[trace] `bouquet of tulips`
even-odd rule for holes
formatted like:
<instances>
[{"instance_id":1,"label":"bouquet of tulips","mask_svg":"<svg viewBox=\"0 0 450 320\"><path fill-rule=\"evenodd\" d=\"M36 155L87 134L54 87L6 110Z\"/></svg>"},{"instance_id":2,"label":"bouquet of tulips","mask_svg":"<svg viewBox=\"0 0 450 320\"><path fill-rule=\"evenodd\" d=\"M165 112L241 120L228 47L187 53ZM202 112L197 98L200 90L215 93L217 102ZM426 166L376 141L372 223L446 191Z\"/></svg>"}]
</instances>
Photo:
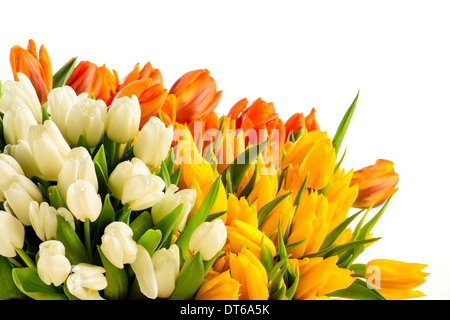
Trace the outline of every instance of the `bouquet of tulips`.
<instances>
[{"instance_id":1,"label":"bouquet of tulips","mask_svg":"<svg viewBox=\"0 0 450 320\"><path fill-rule=\"evenodd\" d=\"M0 104L0 299L83 300L103 299L292 300L346 298L351 299L403 299L423 296L416 288L425 281L424 264L378 259L363 263L357 261L358 255L381 238L372 236L372 231L395 192L398 179L391 161L380 159L374 164L355 171L341 168L345 153L339 154L340 147L356 106L358 95L343 117L333 139L319 128L314 109L306 116L297 112L283 123L271 103L258 99L249 104L246 99L239 100L226 115L219 116L214 111L222 95L208 70L195 70L182 75L169 90L164 88L161 73L147 62L142 69L138 65L120 81L116 71L72 58L54 74L44 45L38 52L32 39L26 49L16 46L11 49L10 59L14 80L2 81Z\"/></svg>"}]
</instances>

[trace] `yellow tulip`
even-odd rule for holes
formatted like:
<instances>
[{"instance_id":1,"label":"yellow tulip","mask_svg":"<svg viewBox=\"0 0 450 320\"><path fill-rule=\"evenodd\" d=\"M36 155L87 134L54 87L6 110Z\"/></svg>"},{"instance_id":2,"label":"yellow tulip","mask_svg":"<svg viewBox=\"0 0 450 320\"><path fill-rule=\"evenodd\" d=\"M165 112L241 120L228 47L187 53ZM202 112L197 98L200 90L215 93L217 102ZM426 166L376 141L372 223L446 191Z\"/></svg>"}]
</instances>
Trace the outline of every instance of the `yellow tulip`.
<instances>
[{"instance_id":1,"label":"yellow tulip","mask_svg":"<svg viewBox=\"0 0 450 320\"><path fill-rule=\"evenodd\" d=\"M257 228L258 226L256 203L249 205L248 200L243 197L239 198L233 194L228 194L227 208L228 208L226 225L230 225L235 220L240 220L245 222Z\"/></svg>"},{"instance_id":2,"label":"yellow tulip","mask_svg":"<svg viewBox=\"0 0 450 320\"><path fill-rule=\"evenodd\" d=\"M221 273L211 270L207 274L199 290L198 290L195 300L239 300L239 293L240 283L236 280L231 277L229 270Z\"/></svg>"},{"instance_id":3,"label":"yellow tulip","mask_svg":"<svg viewBox=\"0 0 450 320\"><path fill-rule=\"evenodd\" d=\"M255 183L254 187L251 192L248 198L250 199L251 203L256 202L258 211L266 204L275 198L278 188L278 181L277 174L261 174Z\"/></svg>"}]
</instances>

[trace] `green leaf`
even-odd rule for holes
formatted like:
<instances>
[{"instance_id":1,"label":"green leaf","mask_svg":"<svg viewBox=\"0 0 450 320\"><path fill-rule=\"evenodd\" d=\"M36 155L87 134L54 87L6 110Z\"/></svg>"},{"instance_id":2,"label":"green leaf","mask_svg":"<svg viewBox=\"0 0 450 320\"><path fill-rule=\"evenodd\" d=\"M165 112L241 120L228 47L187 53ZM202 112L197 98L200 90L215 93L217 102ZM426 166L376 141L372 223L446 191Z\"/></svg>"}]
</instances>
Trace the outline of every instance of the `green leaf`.
<instances>
[{"instance_id":1,"label":"green leaf","mask_svg":"<svg viewBox=\"0 0 450 320\"><path fill-rule=\"evenodd\" d=\"M106 226L115 221L115 212L113 207L111 203L109 194L108 193L105 197L104 202L103 200L102 210L99 216L92 224L92 228L94 231L94 238L98 242L100 242L101 237L103 234L106 227Z\"/></svg>"},{"instance_id":2,"label":"green leaf","mask_svg":"<svg viewBox=\"0 0 450 320\"><path fill-rule=\"evenodd\" d=\"M253 173L251 178L244 189L242 191L239 196L239 198L242 197L248 197L253 189L256 180L257 174L257 164L255 164L254 172Z\"/></svg>"},{"instance_id":3,"label":"green leaf","mask_svg":"<svg viewBox=\"0 0 450 320\"><path fill-rule=\"evenodd\" d=\"M169 172L164 161L162 161L161 164L161 169L159 175L163 180L165 184L165 191L166 189L166 192L171 184L171 180Z\"/></svg>"},{"instance_id":4,"label":"green leaf","mask_svg":"<svg viewBox=\"0 0 450 320\"><path fill-rule=\"evenodd\" d=\"M103 266L106 272L105 274L107 282L107 286L104 290L104 295L107 300L123 300L127 298L128 288L128 279L127 274L125 268L118 268L111 263L104 255L99 246L97 246L98 252L100 256Z\"/></svg>"},{"instance_id":5,"label":"green leaf","mask_svg":"<svg viewBox=\"0 0 450 320\"><path fill-rule=\"evenodd\" d=\"M26 267L28 268L13 268L12 273L13 280L19 290L24 294L36 300L68 300L68 297L64 293L63 287L56 287L53 285L48 285L43 282L40 278L37 272L37 268Z\"/></svg>"},{"instance_id":6,"label":"green leaf","mask_svg":"<svg viewBox=\"0 0 450 320\"><path fill-rule=\"evenodd\" d=\"M154 253L154 251L158 248L162 238L162 234L161 230L149 229L141 236L137 242L137 243L141 245L146 249L150 256Z\"/></svg>"},{"instance_id":7,"label":"green leaf","mask_svg":"<svg viewBox=\"0 0 450 320\"><path fill-rule=\"evenodd\" d=\"M204 276L204 268L203 261L201 257L199 251L196 254L187 259L182 268L176 281L175 288L172 294L169 298L171 300L186 300L192 297L197 290L200 286Z\"/></svg>"},{"instance_id":8,"label":"green leaf","mask_svg":"<svg viewBox=\"0 0 450 320\"><path fill-rule=\"evenodd\" d=\"M210 214L209 214L205 220L206 222L210 222L227 213L227 211L221 211L216 213Z\"/></svg>"},{"instance_id":9,"label":"green leaf","mask_svg":"<svg viewBox=\"0 0 450 320\"><path fill-rule=\"evenodd\" d=\"M134 241L138 241L141 236L149 229L153 227L153 223L151 215L149 211L145 211L141 213L130 223L130 226L133 231L133 239Z\"/></svg>"},{"instance_id":10,"label":"green leaf","mask_svg":"<svg viewBox=\"0 0 450 320\"><path fill-rule=\"evenodd\" d=\"M120 210L116 212L116 220L119 221L126 223L128 226L130 223L130 219L132 210L130 209L129 208L127 204L125 204Z\"/></svg>"},{"instance_id":11,"label":"green leaf","mask_svg":"<svg viewBox=\"0 0 450 320\"><path fill-rule=\"evenodd\" d=\"M309 177L309 173L310 175L309 171L306 175L301 187L300 188L293 203L293 205L297 207L298 208L300 201L302 195L306 186L306 183ZM297 209L296 210L297 212Z\"/></svg>"},{"instance_id":12,"label":"green leaf","mask_svg":"<svg viewBox=\"0 0 450 320\"><path fill-rule=\"evenodd\" d=\"M65 205L64 201L61 196L56 186L51 186L53 187L50 187L49 195L50 205L53 207L59 209L57 208L65 207Z\"/></svg>"},{"instance_id":13,"label":"green leaf","mask_svg":"<svg viewBox=\"0 0 450 320\"><path fill-rule=\"evenodd\" d=\"M4 257L0 255L0 300L19 299L23 299L27 297L18 289L13 280L12 273L13 268L8 258Z\"/></svg>"},{"instance_id":14,"label":"green leaf","mask_svg":"<svg viewBox=\"0 0 450 320\"><path fill-rule=\"evenodd\" d=\"M184 205L183 203L180 203L172 212L168 214L163 218L156 224L155 223L154 229L157 229L161 231L162 235L162 239L160 245L160 246L164 246L167 240L171 242L171 240L169 236L172 235L172 232L175 226L175 224L179 216Z\"/></svg>"},{"instance_id":15,"label":"green leaf","mask_svg":"<svg viewBox=\"0 0 450 320\"><path fill-rule=\"evenodd\" d=\"M108 171L106 158L104 146L105 145L101 144L93 159L93 162L98 164L98 165L102 171L106 179L107 177L106 175Z\"/></svg>"},{"instance_id":16,"label":"green leaf","mask_svg":"<svg viewBox=\"0 0 450 320\"><path fill-rule=\"evenodd\" d=\"M274 265L273 257L269 249L264 243L264 234L261 238L260 247L261 247L260 256L260 260L262 264L268 273L271 271Z\"/></svg>"},{"instance_id":17,"label":"green leaf","mask_svg":"<svg viewBox=\"0 0 450 320\"><path fill-rule=\"evenodd\" d=\"M177 185L180 177L182 164L180 164L175 171L171 176L171 183Z\"/></svg>"},{"instance_id":18,"label":"green leaf","mask_svg":"<svg viewBox=\"0 0 450 320\"><path fill-rule=\"evenodd\" d=\"M56 215L57 221L57 226L56 239L62 242L65 248L66 256L73 266L79 263L89 263L90 261L88 254L80 239L76 233L72 228L68 222L60 215Z\"/></svg>"},{"instance_id":19,"label":"green leaf","mask_svg":"<svg viewBox=\"0 0 450 320\"><path fill-rule=\"evenodd\" d=\"M94 168L96 173L98 184L99 190L99 194L103 196L112 194L112 192L109 186L107 181L106 174L102 169L100 164L98 162L94 162Z\"/></svg>"},{"instance_id":20,"label":"green leaf","mask_svg":"<svg viewBox=\"0 0 450 320\"><path fill-rule=\"evenodd\" d=\"M348 288L340 290L335 291L326 295L330 297L337 297L349 299L362 300L387 300L383 296L373 289L369 289L365 281L360 279L356 279Z\"/></svg>"},{"instance_id":21,"label":"green leaf","mask_svg":"<svg viewBox=\"0 0 450 320\"><path fill-rule=\"evenodd\" d=\"M270 213L280 202L291 194L291 191L288 192L280 196L269 202L259 209L257 213L258 223L258 227L259 225L260 227L264 220Z\"/></svg>"},{"instance_id":22,"label":"green leaf","mask_svg":"<svg viewBox=\"0 0 450 320\"><path fill-rule=\"evenodd\" d=\"M359 95L359 90L357 94L357 95L345 114L340 123L333 139L332 143L335 150L336 155L337 155L348 127L354 112Z\"/></svg>"},{"instance_id":23,"label":"green leaf","mask_svg":"<svg viewBox=\"0 0 450 320\"><path fill-rule=\"evenodd\" d=\"M375 238L363 240L359 240L351 242L336 246L330 250L325 254L324 255L324 259L328 258L328 257L337 255L347 250L363 246L363 248L366 244L377 241L382 238L378 237L380 238Z\"/></svg>"},{"instance_id":24,"label":"green leaf","mask_svg":"<svg viewBox=\"0 0 450 320\"><path fill-rule=\"evenodd\" d=\"M348 269L356 274L363 275L365 275L366 271L366 264L352 264Z\"/></svg>"},{"instance_id":25,"label":"green leaf","mask_svg":"<svg viewBox=\"0 0 450 320\"><path fill-rule=\"evenodd\" d=\"M45 106L43 105L41 106L42 112L42 123L45 123L43 122L50 119L50 117Z\"/></svg>"},{"instance_id":26,"label":"green leaf","mask_svg":"<svg viewBox=\"0 0 450 320\"><path fill-rule=\"evenodd\" d=\"M77 58L78 57L74 57L56 72L53 76L53 84L52 88L55 88L64 86L72 73L73 70L76 64Z\"/></svg>"},{"instance_id":27,"label":"green leaf","mask_svg":"<svg viewBox=\"0 0 450 320\"><path fill-rule=\"evenodd\" d=\"M86 139L83 135L80 135L77 141L77 142L76 146L79 147L84 147L90 154L90 148Z\"/></svg>"}]
</instances>

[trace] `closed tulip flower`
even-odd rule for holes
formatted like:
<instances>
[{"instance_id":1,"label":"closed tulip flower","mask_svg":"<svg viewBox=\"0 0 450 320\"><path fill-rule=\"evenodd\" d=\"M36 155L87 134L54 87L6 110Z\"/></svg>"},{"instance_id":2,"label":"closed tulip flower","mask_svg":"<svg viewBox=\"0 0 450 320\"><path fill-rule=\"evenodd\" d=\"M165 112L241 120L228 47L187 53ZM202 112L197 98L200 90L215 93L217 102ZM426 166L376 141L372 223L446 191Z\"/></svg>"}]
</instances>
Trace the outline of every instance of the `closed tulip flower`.
<instances>
[{"instance_id":1,"label":"closed tulip flower","mask_svg":"<svg viewBox=\"0 0 450 320\"><path fill-rule=\"evenodd\" d=\"M27 140L19 140L17 144L13 145L7 144L4 149L4 154L7 154L14 158L23 170L23 174L30 178L34 177L34 176L42 178L42 175L33 157L32 151L30 146Z\"/></svg>"},{"instance_id":2,"label":"closed tulip flower","mask_svg":"<svg viewBox=\"0 0 450 320\"><path fill-rule=\"evenodd\" d=\"M137 243L132 239L133 233L132 229L128 225L123 222L116 221L111 223L105 228L104 233L101 239L102 243L100 248L105 256L112 264L118 268L123 268L125 264L134 262L137 254Z\"/></svg>"},{"instance_id":3,"label":"closed tulip flower","mask_svg":"<svg viewBox=\"0 0 450 320\"><path fill-rule=\"evenodd\" d=\"M25 230L23 224L16 218L9 213L4 211L0 210L0 255L6 257L16 257L16 248L22 248L24 244Z\"/></svg>"},{"instance_id":4,"label":"closed tulip flower","mask_svg":"<svg viewBox=\"0 0 450 320\"><path fill-rule=\"evenodd\" d=\"M68 200L67 199L67 191L70 185L80 179L88 181L94 186L96 193L98 190L98 182L93 161L88 151L83 147L76 147L71 150L67 155L67 159L58 175L57 187L60 194L64 201Z\"/></svg>"},{"instance_id":5,"label":"closed tulip flower","mask_svg":"<svg viewBox=\"0 0 450 320\"><path fill-rule=\"evenodd\" d=\"M221 273L220 274L214 271L210 271L205 277L205 279L198 291L195 298L197 300L238 300L239 296L239 289L241 285L238 281L232 278L231 279L230 270L228 270ZM213 275L212 277L209 277L209 273Z\"/></svg>"},{"instance_id":6,"label":"closed tulip flower","mask_svg":"<svg viewBox=\"0 0 450 320\"><path fill-rule=\"evenodd\" d=\"M68 140L72 145L76 145L81 134L85 138L89 147L93 147L97 145L102 138L104 133L107 110L106 103L102 100L97 100L89 98L87 93L82 93L75 101L73 105L67 111L65 122L65 132Z\"/></svg>"},{"instance_id":7,"label":"closed tulip flower","mask_svg":"<svg viewBox=\"0 0 450 320\"><path fill-rule=\"evenodd\" d=\"M157 296L161 298L166 298L170 296L175 288L175 284L179 273L180 264L179 257L179 249L177 245L173 244L167 249L163 248L155 252L152 256L152 261L158 288L158 292Z\"/></svg>"},{"instance_id":8,"label":"closed tulip flower","mask_svg":"<svg viewBox=\"0 0 450 320\"><path fill-rule=\"evenodd\" d=\"M163 198L165 185L164 180L158 176L152 174L142 175L144 174L139 174L128 179L124 186L122 193L122 198L121 200L122 204L128 204L130 209L134 211L144 210L153 206Z\"/></svg>"},{"instance_id":9,"label":"closed tulip flower","mask_svg":"<svg viewBox=\"0 0 450 320\"><path fill-rule=\"evenodd\" d=\"M200 225L193 233L190 239L189 244L189 248L194 254L200 252L202 259L207 261L213 258L223 247L226 241L227 237L227 230L222 220L217 219L211 222L205 222Z\"/></svg>"},{"instance_id":10,"label":"closed tulip flower","mask_svg":"<svg viewBox=\"0 0 450 320\"><path fill-rule=\"evenodd\" d=\"M12 213L26 226L30 226L31 224L29 213L29 208L32 201L42 202L43 198L41 193L38 187L28 178L24 176L20 175L15 175L8 189L4 192L6 200L4 204L6 209Z\"/></svg>"},{"instance_id":11,"label":"closed tulip flower","mask_svg":"<svg viewBox=\"0 0 450 320\"><path fill-rule=\"evenodd\" d=\"M38 125L32 113L29 108L22 104L19 104L8 110L4 115L3 119L3 123L4 137L7 144L17 144L19 140L26 139L27 135L27 131L29 127L33 125Z\"/></svg>"},{"instance_id":12,"label":"closed tulip flower","mask_svg":"<svg viewBox=\"0 0 450 320\"><path fill-rule=\"evenodd\" d=\"M98 266L81 263L73 267L72 272L68 277L66 282L67 286L69 292L76 297L81 300L104 300L100 295L98 291L105 289L107 286L107 282L106 278L104 274L107 271L103 268Z\"/></svg>"},{"instance_id":13,"label":"closed tulip flower","mask_svg":"<svg viewBox=\"0 0 450 320\"><path fill-rule=\"evenodd\" d=\"M67 155L71 150L55 123L50 120L46 120L44 124L40 124L30 127L28 131L28 135L27 139L35 162L44 179L51 181L56 181L59 173L63 166L67 158Z\"/></svg>"},{"instance_id":14,"label":"closed tulip flower","mask_svg":"<svg viewBox=\"0 0 450 320\"><path fill-rule=\"evenodd\" d=\"M184 228L187 221L188 216L192 209L195 203L196 199L196 189L185 189L178 191L178 186L171 184L164 195L162 199L152 207L152 219L155 224L159 222L163 218L174 210L178 205L183 204L183 207L175 223L174 230L182 232Z\"/></svg>"},{"instance_id":15,"label":"closed tulip flower","mask_svg":"<svg viewBox=\"0 0 450 320\"><path fill-rule=\"evenodd\" d=\"M71 226L75 231L74 217L70 211L63 207L57 209L51 206L46 202L39 203L36 201L32 201L29 206L29 216L31 224L37 236L43 241L54 239L56 239L57 221L57 215L62 216Z\"/></svg>"},{"instance_id":16,"label":"closed tulip flower","mask_svg":"<svg viewBox=\"0 0 450 320\"><path fill-rule=\"evenodd\" d=\"M142 246L138 244L138 248L137 255L135 261L130 264L136 276L139 286L141 292L148 298L152 299L156 299L158 295L158 286L155 271L153 265L152 259L147 250Z\"/></svg>"},{"instance_id":17,"label":"closed tulip flower","mask_svg":"<svg viewBox=\"0 0 450 320\"><path fill-rule=\"evenodd\" d=\"M101 213L102 207L102 202L96 191L95 187L88 181L80 179L70 185L67 191L67 205L69 209L77 219L84 222L87 218L91 221L95 221Z\"/></svg>"},{"instance_id":18,"label":"closed tulip flower","mask_svg":"<svg viewBox=\"0 0 450 320\"><path fill-rule=\"evenodd\" d=\"M48 285L52 284L58 286L62 284L67 278L71 271L71 263L65 255L65 249L64 245L59 241L55 240L43 241L39 246L39 259L37 263L37 268L38 274L41 280Z\"/></svg>"},{"instance_id":19,"label":"closed tulip flower","mask_svg":"<svg viewBox=\"0 0 450 320\"><path fill-rule=\"evenodd\" d=\"M7 154L0 154L0 176L2 177L0 180L0 201L5 201L4 191L8 189L11 183L14 176L18 174L21 175L25 175L19 163L11 156Z\"/></svg>"},{"instance_id":20,"label":"closed tulip flower","mask_svg":"<svg viewBox=\"0 0 450 320\"><path fill-rule=\"evenodd\" d=\"M121 162L115 167L113 171L110 175L108 179L108 184L112 192L114 197L120 200L122 199L122 191L128 179L135 175L140 174L146 175L151 173L150 171L143 161L135 157L133 159Z\"/></svg>"},{"instance_id":21,"label":"closed tulip flower","mask_svg":"<svg viewBox=\"0 0 450 320\"><path fill-rule=\"evenodd\" d=\"M106 119L106 131L108 136L112 141L123 144L133 140L138 133L141 114L140 104L137 98L134 94L132 98L126 97L122 97L114 100L108 108Z\"/></svg>"},{"instance_id":22,"label":"closed tulip flower","mask_svg":"<svg viewBox=\"0 0 450 320\"><path fill-rule=\"evenodd\" d=\"M17 73L18 81L13 81L7 80L2 86L2 95L0 101L0 110L4 113L18 104L22 104L27 106L30 110L38 123L42 123L42 110L41 105L32 84L27 76L21 73Z\"/></svg>"},{"instance_id":23,"label":"closed tulip flower","mask_svg":"<svg viewBox=\"0 0 450 320\"><path fill-rule=\"evenodd\" d=\"M57 88L51 90L48 96L47 110L50 114L52 120L58 127L63 135L64 137L66 134L66 115L68 110L74 103L77 97L76 93L72 87L68 86L65 86Z\"/></svg>"},{"instance_id":24,"label":"closed tulip flower","mask_svg":"<svg viewBox=\"0 0 450 320\"><path fill-rule=\"evenodd\" d=\"M172 143L173 133L173 128L171 124L166 128L163 122L157 117L151 117L147 123L143 127L137 137L133 147L134 155L142 160L149 167L152 172L159 170L162 161L166 158Z\"/></svg>"}]
</instances>

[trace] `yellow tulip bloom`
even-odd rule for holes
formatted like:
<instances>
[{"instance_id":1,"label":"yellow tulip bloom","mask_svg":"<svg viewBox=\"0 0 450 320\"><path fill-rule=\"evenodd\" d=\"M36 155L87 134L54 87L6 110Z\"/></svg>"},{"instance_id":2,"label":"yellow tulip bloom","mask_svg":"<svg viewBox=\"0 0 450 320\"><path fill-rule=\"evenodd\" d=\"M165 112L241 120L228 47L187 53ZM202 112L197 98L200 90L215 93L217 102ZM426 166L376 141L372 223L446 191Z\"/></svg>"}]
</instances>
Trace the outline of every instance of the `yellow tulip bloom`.
<instances>
[{"instance_id":1,"label":"yellow tulip bloom","mask_svg":"<svg viewBox=\"0 0 450 320\"><path fill-rule=\"evenodd\" d=\"M229 270L221 273L211 270L210 270L206 276L201 286L198 291L195 300L239 300L239 289L241 285L238 281L232 278Z\"/></svg>"},{"instance_id":2,"label":"yellow tulip bloom","mask_svg":"<svg viewBox=\"0 0 450 320\"><path fill-rule=\"evenodd\" d=\"M249 205L248 200L243 197L239 198L233 194L228 194L227 208L228 208L226 225L230 225L234 220L238 220L243 221L251 225L256 228L258 227L257 210L256 203Z\"/></svg>"}]
</instances>

